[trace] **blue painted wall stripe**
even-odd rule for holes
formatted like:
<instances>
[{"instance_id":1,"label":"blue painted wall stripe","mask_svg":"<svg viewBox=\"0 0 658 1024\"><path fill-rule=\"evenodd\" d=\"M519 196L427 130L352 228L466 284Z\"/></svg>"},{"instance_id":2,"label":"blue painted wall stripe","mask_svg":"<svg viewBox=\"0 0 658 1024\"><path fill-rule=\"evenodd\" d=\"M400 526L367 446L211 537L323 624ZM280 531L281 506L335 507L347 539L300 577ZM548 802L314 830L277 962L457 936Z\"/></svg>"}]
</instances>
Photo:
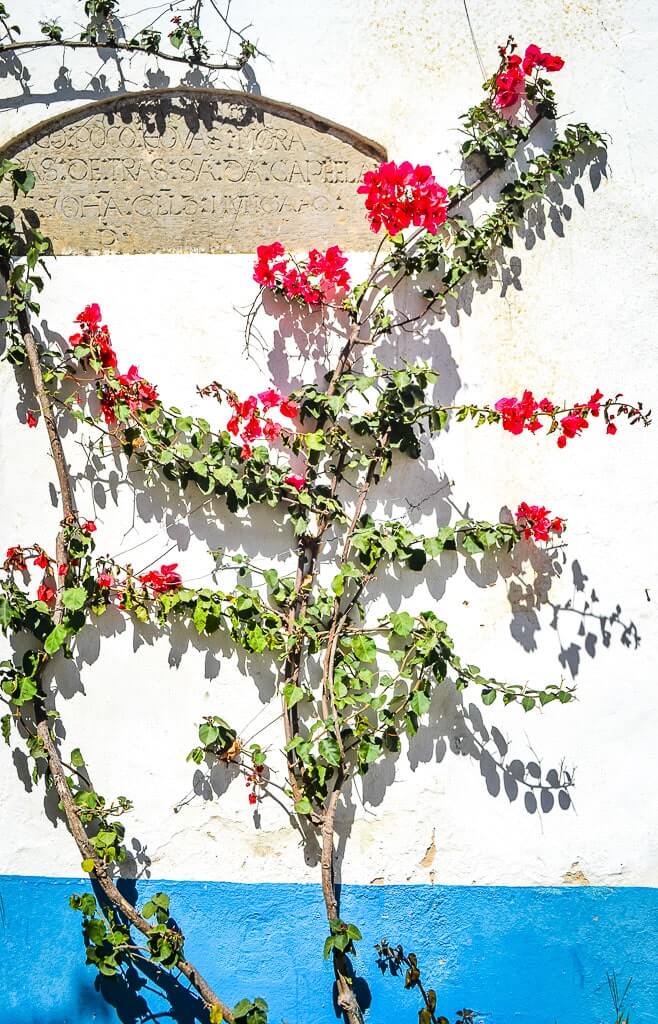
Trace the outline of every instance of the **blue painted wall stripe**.
<instances>
[{"instance_id":1,"label":"blue painted wall stripe","mask_svg":"<svg viewBox=\"0 0 658 1024\"><path fill-rule=\"evenodd\" d=\"M449 1017L464 1005L481 1012L486 1024L611 1024L613 1018L605 974L614 970L622 983L632 976L632 1024L654 1024L658 1017L658 890L641 888L452 887L448 886L345 886L342 891L342 917L357 923L365 935L355 964L373 1004L367 1015L368 1024L416 1024L418 999L404 990L402 979L381 976L372 946L383 936L414 949L439 995L440 1010ZM171 895L172 913L186 932L188 954L228 1001L260 993L270 1004L272 1024L334 1024L336 1017L331 1001L331 969L320 958L326 929L320 890L314 885L142 881L127 884L126 896L137 891L140 902L161 888ZM131 1024L152 1019L188 1024L198 1021L199 1004L175 986L173 1016L157 978L132 977L130 987L115 979L99 980L93 968L85 965L79 915L68 909L68 895L88 889L88 881L0 875L0 1024Z\"/></svg>"}]
</instances>

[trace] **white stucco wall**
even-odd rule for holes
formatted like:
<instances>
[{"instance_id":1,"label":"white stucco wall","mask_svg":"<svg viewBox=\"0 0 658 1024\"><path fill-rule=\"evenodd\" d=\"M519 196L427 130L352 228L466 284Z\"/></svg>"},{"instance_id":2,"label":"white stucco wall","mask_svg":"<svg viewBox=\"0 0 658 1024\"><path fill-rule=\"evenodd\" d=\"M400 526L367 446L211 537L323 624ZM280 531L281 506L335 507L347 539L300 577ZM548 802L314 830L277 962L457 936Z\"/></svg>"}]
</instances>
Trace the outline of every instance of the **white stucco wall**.
<instances>
[{"instance_id":1,"label":"white stucco wall","mask_svg":"<svg viewBox=\"0 0 658 1024\"><path fill-rule=\"evenodd\" d=\"M502 506L536 501L569 518L569 528L546 603L534 610L524 647L509 598L534 585L546 556L518 557L508 578L446 559L428 570L424 587L407 578L392 596L395 607L440 607L462 652L488 672L530 684L576 679L579 702L526 715L518 708L482 707L475 693L437 695L430 725L406 752L357 786L341 827L351 830L342 868L343 881L559 884L572 878L613 885L658 885L655 714L658 489L654 431L622 427L614 439L595 429L560 452L552 440L456 426L438 444L431 470L401 463L387 489L385 501L421 529L447 521L452 503L478 517L495 519ZM650 2L573 3L533 0L497 5L470 0L470 17L488 72L507 33L562 54L567 66L555 80L561 112L611 133L608 171L594 192L588 176L567 195L562 227L548 216L533 244L519 239L512 261L514 282L474 294L470 312L435 323L420 339L400 339L398 351L431 357L442 371L445 394L488 402L528 387L559 399L584 400L598 387L655 405L656 203L653 172L658 154L654 104L655 10ZM231 657L205 651L195 641L141 638L119 615L99 653L91 637L80 640L81 681L63 687L60 705L70 745L84 748L100 792L127 794L136 803L127 828L144 845L153 877L261 881L318 880L282 810L266 800L256 829L241 781L209 799L191 793L193 770L184 762L203 714L222 713L247 736L278 717L277 699L264 706L258 688ZM320 113L383 143L392 159L426 160L446 185L458 164L458 116L479 97L480 75L461 0L334 3L249 4L243 0L233 8L236 21L255 22L255 38L270 57L253 63L261 93ZM168 400L224 423L218 410L197 398L195 387L217 377L240 392L285 379L276 319L262 316L258 327L279 353L271 365L258 351L249 363L242 355L243 309L254 296L250 256L184 256L62 257L52 265L41 316L51 330L68 337L73 317L87 302L99 301L122 365L134 361ZM203 526L198 514L192 530L152 504L122 488L93 504L90 488L81 482L77 492L81 512L98 519L97 550L128 556L137 568L157 560L177 561L187 582L207 577L212 565L206 548L236 543L277 561L288 544L273 532L266 510L251 512L250 528L227 517ZM57 527L49 487L53 474L42 431L26 429L17 418L18 396L11 367L2 364L1 471L4 491L2 545L39 540L47 546ZM21 98L11 77L0 80L0 141L79 102L89 102L90 76L104 75L111 91L175 83L171 66L162 68L170 82L152 80L139 57L125 64L122 84L114 62L86 53L69 56L73 89L53 90L61 60L57 51L42 51L29 59L30 95ZM78 875L78 855L69 836L44 818L42 796L21 786L12 764L12 749L2 746L0 873ZM26 0L17 14L28 37L53 4ZM565 770L574 778L562 807L554 783ZM279 721L258 736L275 747L281 742ZM57 15L76 17L74 0L61 0ZM84 463L73 436L66 447L76 466ZM235 88L236 76L219 77L215 85ZM271 697L271 679L263 677L260 692Z\"/></svg>"}]
</instances>

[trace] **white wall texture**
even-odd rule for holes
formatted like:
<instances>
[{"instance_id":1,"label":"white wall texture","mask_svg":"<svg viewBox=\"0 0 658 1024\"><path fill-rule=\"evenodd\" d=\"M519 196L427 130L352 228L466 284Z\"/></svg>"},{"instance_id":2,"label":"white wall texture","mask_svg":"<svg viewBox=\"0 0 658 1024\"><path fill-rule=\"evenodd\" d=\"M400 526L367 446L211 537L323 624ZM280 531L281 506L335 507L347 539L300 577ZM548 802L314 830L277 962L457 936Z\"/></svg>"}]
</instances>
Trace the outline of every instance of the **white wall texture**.
<instances>
[{"instance_id":1,"label":"white wall texture","mask_svg":"<svg viewBox=\"0 0 658 1024\"><path fill-rule=\"evenodd\" d=\"M594 428L560 452L551 439L456 426L437 443L430 469L401 462L381 499L423 531L445 522L455 506L487 519L522 500L543 503L570 522L546 602L530 610L524 647L511 599L534 588L548 560L524 547L503 579L490 567L444 561L429 569L423 586L416 575L390 590L395 607L440 608L465 656L488 672L522 683L577 682L578 702L525 715L519 708L481 707L476 693L437 695L429 726L407 751L354 788L340 828L351 831L341 871L345 882L527 884L658 885L655 715L658 487L654 431L621 427L615 439ZM484 402L527 388L560 399L585 400L596 387L656 405L656 239L655 5L647 0L580 2L529 0L499 4L469 0L470 20L488 72L507 33L562 54L567 66L554 80L565 120L583 120L611 134L608 171L594 192L588 177L562 197L567 206L560 223L549 212L534 241L517 240L511 284L497 281L473 297L470 311L435 321L421 338L395 340L401 355L422 354L442 368L444 394ZM127 829L143 846L153 877L255 881L317 881L317 872L278 805L265 800L257 829L240 780L222 793L192 791L193 771L185 761L203 714L221 713L247 736L279 715L270 675L250 679L235 659L190 639L144 638L117 615L101 646L89 634L58 700L70 745L84 748L99 791L133 798ZM232 9L269 57L252 64L261 94L311 109L383 143L392 159L429 162L444 185L457 178L460 114L479 98L481 77L461 0L253 3L241 0ZM41 319L65 338L78 311L91 300L100 303L122 365L134 361L168 400L224 424L222 411L197 398L195 387L215 378L244 393L283 376L287 351L293 376L308 373L273 317L260 316L259 328L277 355L243 356L243 310L254 296L250 256L144 256L63 257L52 263ZM213 564L206 547L238 545L280 563L289 540L272 528L270 513L257 509L237 525L228 515L205 525L196 513L192 526L111 481L106 494L78 482L80 512L98 520L97 549L143 564L177 560L186 581L208 579ZM55 90L62 54L53 49L31 55L29 93L21 97L11 77L0 81L0 138L3 142L44 118L93 98L94 81L115 92L176 83L176 66L164 65L156 81L140 57L120 65L91 53L68 54L72 85ZM53 473L42 430L27 430L17 417L19 400L11 367L1 365L2 544L51 542L59 516L50 499ZM0 873L79 875L78 854L67 832L44 817L42 796L18 782L10 748L0 748ZM43 0L24 0L15 13L28 37L53 7ZM75 0L61 0L56 11L64 23L77 16ZM76 437L68 436L67 452L80 470L85 462ZM280 721L258 736L275 748L281 743ZM217 87L245 87L244 76L217 76ZM566 800L554 787L566 771L574 778Z\"/></svg>"}]
</instances>

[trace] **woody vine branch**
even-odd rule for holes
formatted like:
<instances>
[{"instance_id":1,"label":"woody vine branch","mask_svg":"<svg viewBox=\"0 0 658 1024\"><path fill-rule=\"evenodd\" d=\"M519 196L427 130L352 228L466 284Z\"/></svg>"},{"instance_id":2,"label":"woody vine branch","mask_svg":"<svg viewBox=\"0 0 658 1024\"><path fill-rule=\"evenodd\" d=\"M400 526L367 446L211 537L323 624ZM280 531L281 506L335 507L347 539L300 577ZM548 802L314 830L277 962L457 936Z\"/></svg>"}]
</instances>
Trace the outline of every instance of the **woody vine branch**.
<instances>
[{"instance_id":1,"label":"woody vine branch","mask_svg":"<svg viewBox=\"0 0 658 1024\"><path fill-rule=\"evenodd\" d=\"M361 936L358 925L341 920L336 882L335 817L348 785L415 734L438 686L477 687L485 704L518 702L526 709L571 701L574 693L559 680L537 687L490 678L458 654L446 623L431 609L416 615L403 611L372 617L370 583L393 566L417 572L447 549L469 558L527 541L545 544L563 536L566 521L539 504L521 503L511 521L497 523L465 518L428 536L416 535L397 519L377 523L368 510L372 491L399 458L419 458L452 420L522 434L552 435L563 450L598 422L613 436L621 423L649 423L649 412L618 394L605 397L600 391L566 404L526 392L482 405L442 405L432 398L438 374L425 362L384 365L378 357L377 340L400 329L422 330L425 320L474 277L492 273L531 204L541 202L550 183L567 175L576 160L589 160L604 148L603 136L583 124L571 125L502 190L492 210L477 224L457 210L498 167L510 168L540 118L555 119L555 98L546 73L561 70L562 59L530 45L522 58L508 39L496 73L485 85L485 99L465 115L463 156L485 162L477 183L442 188L429 168L391 162L367 172L359 188L372 229L384 234L366 281L353 286L346 258L337 245L293 257L279 241L259 246L253 278L288 314L320 316L342 345L322 388L308 383L287 396L274 387L242 399L216 380L199 389L229 415L223 429L166 405L135 365L123 372L98 303L90 303L76 318L77 328L64 352L37 344L29 327L48 244L37 230L2 213L0 247L6 286L8 359L29 365L39 409L28 412L28 426L44 420L60 484L63 519L53 557L38 542L9 548L1 581L0 621L7 633L31 635L35 645L21 662L2 665L6 739L16 727L46 784L54 784L85 869L104 893L100 906L89 892L73 901L82 914L88 961L110 975L143 956L193 983L208 1008L212 1024L223 1019L262 1024L268 1012L263 999L245 1000L230 1010L186 958L182 934L171 923L167 894L159 893L139 912L122 898L111 877L125 855L123 825L110 819L130 806L124 797L109 805L90 787L81 751L71 754L72 775L65 770L53 731L56 714L42 672L71 649L80 630L113 605L140 622L153 621L163 629L179 618L205 638L222 631L234 646L253 657L268 652L277 660L290 814L301 830L317 835L328 932L323 953L333 961L337 1002L349 1024L362 1022L351 957ZM66 414L97 434L101 451L120 453L142 469L147 484L162 477L177 489L195 488L239 516L254 502L281 509L290 532L297 568L290 575L240 555L228 556L236 581L228 590L186 587L176 562L141 573L95 552L95 523L78 517L57 425ZM243 739L221 710L200 723L192 763L237 763L246 777L250 805L259 804L277 787L275 753ZM417 289L419 275L433 275L421 313L398 315L392 296L403 280ZM27 194L35 182L30 170L5 160L0 175ZM29 565L45 571L35 597L30 591ZM146 952L132 941L130 925L147 938ZM425 1012L434 1020L436 1003L425 993ZM328 586L320 570L332 565L334 574Z\"/></svg>"}]
</instances>

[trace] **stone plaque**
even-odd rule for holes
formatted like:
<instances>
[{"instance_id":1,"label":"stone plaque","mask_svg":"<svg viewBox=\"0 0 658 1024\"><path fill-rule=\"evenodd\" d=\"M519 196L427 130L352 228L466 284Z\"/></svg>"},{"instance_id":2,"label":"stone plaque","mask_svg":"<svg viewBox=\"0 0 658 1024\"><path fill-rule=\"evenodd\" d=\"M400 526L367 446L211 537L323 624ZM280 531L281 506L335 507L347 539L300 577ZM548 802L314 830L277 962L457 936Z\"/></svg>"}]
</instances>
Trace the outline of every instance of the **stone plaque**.
<instances>
[{"instance_id":1,"label":"stone plaque","mask_svg":"<svg viewBox=\"0 0 658 1024\"><path fill-rule=\"evenodd\" d=\"M154 91L96 103L43 123L3 148L2 156L20 160L35 172L38 184L22 205L36 212L56 254L139 253L253 253L258 244L279 240L292 251L335 244L354 250L372 248L373 236L367 224L362 197L355 190L365 171L387 157L385 151L374 142L305 111L249 94L180 88Z\"/></svg>"}]
</instances>

